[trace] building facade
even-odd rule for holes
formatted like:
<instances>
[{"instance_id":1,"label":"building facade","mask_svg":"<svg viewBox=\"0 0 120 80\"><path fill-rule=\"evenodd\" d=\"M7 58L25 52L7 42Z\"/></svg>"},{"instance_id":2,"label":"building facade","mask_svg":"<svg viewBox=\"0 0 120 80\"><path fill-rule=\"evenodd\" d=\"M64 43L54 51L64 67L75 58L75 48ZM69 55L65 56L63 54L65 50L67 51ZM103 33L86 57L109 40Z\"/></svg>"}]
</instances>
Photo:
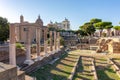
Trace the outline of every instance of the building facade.
<instances>
[{"instance_id":1,"label":"building facade","mask_svg":"<svg viewBox=\"0 0 120 80\"><path fill-rule=\"evenodd\" d=\"M30 30L31 36L31 41L34 42L36 41L36 29L39 28L42 30L41 33L42 35L43 34L45 29L47 29L47 27L45 26L43 26L43 22L41 18L40 17L39 15L38 18L34 23L30 23L26 21L24 21L24 18L21 14L20 19L20 23L14 23L16 26L15 30L16 28L15 32L16 30L16 41L19 42L25 43L26 41L26 36L27 38L26 34L27 35L28 28L31 28L31 32ZM40 36L42 37L43 35Z\"/></svg>"},{"instance_id":2,"label":"building facade","mask_svg":"<svg viewBox=\"0 0 120 80\"><path fill-rule=\"evenodd\" d=\"M46 26L48 27L52 27L56 29L63 30L70 30L70 21L69 20L65 18L65 20L59 23L57 22L54 23L50 21L50 23Z\"/></svg>"}]
</instances>

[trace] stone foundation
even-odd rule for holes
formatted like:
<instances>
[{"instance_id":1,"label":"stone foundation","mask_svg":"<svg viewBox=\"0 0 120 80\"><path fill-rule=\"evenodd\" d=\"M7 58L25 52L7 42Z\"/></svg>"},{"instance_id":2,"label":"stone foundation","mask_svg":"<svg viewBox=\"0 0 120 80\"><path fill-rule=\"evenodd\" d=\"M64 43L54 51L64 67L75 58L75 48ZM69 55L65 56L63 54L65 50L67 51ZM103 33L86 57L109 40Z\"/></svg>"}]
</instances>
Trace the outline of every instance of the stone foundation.
<instances>
[{"instance_id":1,"label":"stone foundation","mask_svg":"<svg viewBox=\"0 0 120 80\"><path fill-rule=\"evenodd\" d=\"M0 51L0 61L8 60L9 58L9 47L0 47L1 48ZM16 56L25 55L25 50L21 49L16 49Z\"/></svg>"},{"instance_id":2,"label":"stone foundation","mask_svg":"<svg viewBox=\"0 0 120 80\"><path fill-rule=\"evenodd\" d=\"M40 61L33 62L35 63L33 64L28 66L21 69L22 70L26 72L28 74L29 74L34 71L43 66L50 63L51 61L61 56L64 52L64 48L62 49L60 49L62 50L54 54L49 55L51 56L45 57Z\"/></svg>"}]
</instances>

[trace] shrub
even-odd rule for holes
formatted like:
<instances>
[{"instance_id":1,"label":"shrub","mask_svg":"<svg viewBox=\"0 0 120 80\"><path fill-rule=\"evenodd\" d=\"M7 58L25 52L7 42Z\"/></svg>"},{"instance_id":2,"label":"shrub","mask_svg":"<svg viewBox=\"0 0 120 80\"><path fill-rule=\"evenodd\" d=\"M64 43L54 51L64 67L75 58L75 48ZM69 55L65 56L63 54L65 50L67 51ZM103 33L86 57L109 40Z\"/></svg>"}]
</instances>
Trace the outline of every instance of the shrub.
<instances>
[{"instance_id":1,"label":"shrub","mask_svg":"<svg viewBox=\"0 0 120 80\"><path fill-rule=\"evenodd\" d=\"M60 45L63 45L64 47L65 43L64 40L61 36L60 41Z\"/></svg>"},{"instance_id":2,"label":"shrub","mask_svg":"<svg viewBox=\"0 0 120 80\"><path fill-rule=\"evenodd\" d=\"M20 43L16 43L16 48L18 48L22 49L23 45Z\"/></svg>"}]
</instances>

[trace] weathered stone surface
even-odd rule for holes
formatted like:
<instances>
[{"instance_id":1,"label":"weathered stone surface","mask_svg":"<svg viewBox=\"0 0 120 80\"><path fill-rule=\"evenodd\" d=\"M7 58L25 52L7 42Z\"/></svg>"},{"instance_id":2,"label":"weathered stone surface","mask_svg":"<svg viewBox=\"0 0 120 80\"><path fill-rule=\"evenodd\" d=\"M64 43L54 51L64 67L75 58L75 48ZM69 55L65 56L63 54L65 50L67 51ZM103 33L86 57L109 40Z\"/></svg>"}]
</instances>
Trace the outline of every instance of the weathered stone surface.
<instances>
[{"instance_id":1,"label":"weathered stone surface","mask_svg":"<svg viewBox=\"0 0 120 80\"><path fill-rule=\"evenodd\" d=\"M62 54L63 52L64 54L64 48L62 48L61 51L54 53L56 54L52 54L48 57L44 57L42 60L38 61L37 61L33 64L28 66L21 69L22 70L29 74L31 72L36 70L44 65L49 64L49 62L50 62L55 59L61 56Z\"/></svg>"},{"instance_id":2,"label":"weathered stone surface","mask_svg":"<svg viewBox=\"0 0 120 80\"><path fill-rule=\"evenodd\" d=\"M9 50L8 52L9 48L10 47L2 47L2 49L0 51L0 61L8 60L9 58ZM16 56L25 55L25 50L21 49L16 49Z\"/></svg>"},{"instance_id":3,"label":"weathered stone surface","mask_svg":"<svg viewBox=\"0 0 120 80\"><path fill-rule=\"evenodd\" d=\"M17 67L13 66L14 65L9 65L1 63L0 64L0 79L5 80L17 80Z\"/></svg>"},{"instance_id":4,"label":"weathered stone surface","mask_svg":"<svg viewBox=\"0 0 120 80\"><path fill-rule=\"evenodd\" d=\"M25 73L22 71L17 71L17 79L20 80L25 80Z\"/></svg>"}]
</instances>

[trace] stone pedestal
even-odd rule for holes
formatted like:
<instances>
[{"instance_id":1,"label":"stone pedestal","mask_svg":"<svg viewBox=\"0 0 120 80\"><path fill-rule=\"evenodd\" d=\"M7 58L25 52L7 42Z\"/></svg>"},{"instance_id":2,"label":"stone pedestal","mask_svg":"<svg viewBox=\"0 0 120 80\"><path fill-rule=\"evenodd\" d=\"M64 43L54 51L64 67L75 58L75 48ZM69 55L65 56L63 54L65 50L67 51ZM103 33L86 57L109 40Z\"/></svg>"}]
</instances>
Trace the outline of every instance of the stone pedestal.
<instances>
[{"instance_id":1,"label":"stone pedestal","mask_svg":"<svg viewBox=\"0 0 120 80\"><path fill-rule=\"evenodd\" d=\"M17 67L13 66L14 65L9 65L2 63L0 63L0 80L17 80Z\"/></svg>"},{"instance_id":2,"label":"stone pedestal","mask_svg":"<svg viewBox=\"0 0 120 80\"><path fill-rule=\"evenodd\" d=\"M43 57L39 56L35 59L35 61L39 61L43 59Z\"/></svg>"}]
</instances>

